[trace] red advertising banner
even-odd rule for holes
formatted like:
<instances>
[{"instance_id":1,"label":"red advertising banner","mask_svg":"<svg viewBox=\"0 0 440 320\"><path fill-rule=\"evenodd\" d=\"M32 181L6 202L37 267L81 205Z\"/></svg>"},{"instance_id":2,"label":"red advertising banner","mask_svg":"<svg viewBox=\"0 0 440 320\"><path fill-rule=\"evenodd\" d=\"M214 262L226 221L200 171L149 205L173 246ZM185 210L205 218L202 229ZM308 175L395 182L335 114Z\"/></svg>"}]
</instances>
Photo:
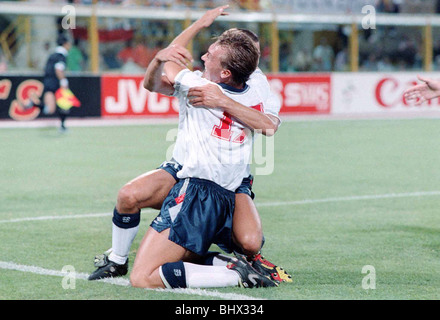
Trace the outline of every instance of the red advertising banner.
<instances>
[{"instance_id":1,"label":"red advertising banner","mask_svg":"<svg viewBox=\"0 0 440 320\"><path fill-rule=\"evenodd\" d=\"M102 116L107 117L131 117L135 116L148 117L157 116L161 117L168 116L177 116L178 112L177 99L148 91L143 88L143 76L104 75L101 80L102 92ZM278 95L282 103L281 114L329 114L331 110L331 78L330 74L307 75L269 75L268 78L272 91Z\"/></svg>"},{"instance_id":2,"label":"red advertising banner","mask_svg":"<svg viewBox=\"0 0 440 320\"><path fill-rule=\"evenodd\" d=\"M132 117L141 116L146 117L157 116L161 117L168 116L177 116L178 112L177 99L148 91L143 87L143 76L136 76L104 75L101 79L101 92L102 106L101 115L104 117Z\"/></svg>"},{"instance_id":3,"label":"red advertising banner","mask_svg":"<svg viewBox=\"0 0 440 320\"><path fill-rule=\"evenodd\" d=\"M292 114L329 114L331 111L331 74L307 74L287 75L268 75L268 79L271 86L272 91L279 95L282 103L281 114L289 113Z\"/></svg>"}]
</instances>

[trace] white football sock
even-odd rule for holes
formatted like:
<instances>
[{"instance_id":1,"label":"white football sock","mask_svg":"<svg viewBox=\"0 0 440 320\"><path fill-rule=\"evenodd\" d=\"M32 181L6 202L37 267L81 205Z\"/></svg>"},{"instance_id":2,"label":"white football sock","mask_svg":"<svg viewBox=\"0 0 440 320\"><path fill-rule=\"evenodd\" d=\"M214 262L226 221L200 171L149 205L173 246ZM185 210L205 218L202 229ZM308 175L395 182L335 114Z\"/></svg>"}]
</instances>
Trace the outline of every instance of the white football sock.
<instances>
[{"instance_id":1,"label":"white football sock","mask_svg":"<svg viewBox=\"0 0 440 320\"><path fill-rule=\"evenodd\" d=\"M212 265L215 266L227 266L227 265L231 260L232 262L232 257L230 256L225 255L221 254L219 254L214 257L213 256Z\"/></svg>"},{"instance_id":2,"label":"white football sock","mask_svg":"<svg viewBox=\"0 0 440 320\"><path fill-rule=\"evenodd\" d=\"M200 265L184 262L185 271L186 279L186 283L188 288L204 288L221 287L225 287L238 286L239 282L239 276L237 272L231 270L224 266L208 266Z\"/></svg>"},{"instance_id":3,"label":"white football sock","mask_svg":"<svg viewBox=\"0 0 440 320\"><path fill-rule=\"evenodd\" d=\"M113 223L112 230L112 251L109 256L109 260L114 262L118 264L125 264L129 254L130 248L136 236L139 229L139 225L135 227L126 229L125 228L121 228L117 226Z\"/></svg>"}]
</instances>

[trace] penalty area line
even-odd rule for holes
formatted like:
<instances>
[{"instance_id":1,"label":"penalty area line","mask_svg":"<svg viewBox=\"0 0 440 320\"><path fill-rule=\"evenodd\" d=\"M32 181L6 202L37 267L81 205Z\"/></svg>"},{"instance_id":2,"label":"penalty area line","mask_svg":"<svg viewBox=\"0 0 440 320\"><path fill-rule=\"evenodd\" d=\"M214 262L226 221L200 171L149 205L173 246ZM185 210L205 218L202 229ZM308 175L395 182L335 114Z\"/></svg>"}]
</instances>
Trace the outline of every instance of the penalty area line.
<instances>
[{"instance_id":1,"label":"penalty area line","mask_svg":"<svg viewBox=\"0 0 440 320\"><path fill-rule=\"evenodd\" d=\"M88 281L88 274L84 273L74 273L48 269L36 266L33 266L18 264L11 262L0 261L0 269L16 271L46 276L67 277L73 277L77 280L83 280ZM144 289L149 291L188 295L195 295L205 297L212 297L227 300L263 300L261 299L239 294L227 293L222 293L214 290L210 290L194 288L189 288L185 289ZM113 285L127 287L131 287L129 280L124 278L106 278L108 279L96 280L92 282L101 282Z\"/></svg>"}]
</instances>

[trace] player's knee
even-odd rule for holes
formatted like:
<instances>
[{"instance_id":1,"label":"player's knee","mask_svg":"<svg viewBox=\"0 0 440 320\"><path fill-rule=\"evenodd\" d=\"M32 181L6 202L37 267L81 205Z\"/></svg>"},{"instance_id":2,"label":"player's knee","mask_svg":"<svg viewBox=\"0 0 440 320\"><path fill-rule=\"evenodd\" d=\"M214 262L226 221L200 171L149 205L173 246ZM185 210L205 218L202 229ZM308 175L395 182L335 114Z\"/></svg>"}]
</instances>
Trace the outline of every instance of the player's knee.
<instances>
[{"instance_id":1,"label":"player's knee","mask_svg":"<svg viewBox=\"0 0 440 320\"><path fill-rule=\"evenodd\" d=\"M151 277L149 277L144 273L133 271L130 275L130 280L131 286L138 288L153 288L155 287L153 283L153 281L151 281Z\"/></svg>"},{"instance_id":2,"label":"player's knee","mask_svg":"<svg viewBox=\"0 0 440 320\"><path fill-rule=\"evenodd\" d=\"M141 288L147 288L146 283L143 279L132 272L130 275L130 283L132 287Z\"/></svg>"},{"instance_id":3,"label":"player's knee","mask_svg":"<svg viewBox=\"0 0 440 320\"><path fill-rule=\"evenodd\" d=\"M237 239L238 245L242 248L243 252L249 255L257 254L261 249L263 238L262 239L262 234L259 232L255 232L253 233L248 233L243 235L239 238Z\"/></svg>"},{"instance_id":4,"label":"player's knee","mask_svg":"<svg viewBox=\"0 0 440 320\"><path fill-rule=\"evenodd\" d=\"M143 288L147 287L144 285L146 284L143 278L139 276L136 272L132 271L130 275L130 283L132 287Z\"/></svg>"},{"instance_id":5,"label":"player's knee","mask_svg":"<svg viewBox=\"0 0 440 320\"><path fill-rule=\"evenodd\" d=\"M135 191L130 185L126 185L120 189L118 193L117 203L117 207L124 212L128 212L137 209L138 203L138 202L135 196Z\"/></svg>"}]
</instances>

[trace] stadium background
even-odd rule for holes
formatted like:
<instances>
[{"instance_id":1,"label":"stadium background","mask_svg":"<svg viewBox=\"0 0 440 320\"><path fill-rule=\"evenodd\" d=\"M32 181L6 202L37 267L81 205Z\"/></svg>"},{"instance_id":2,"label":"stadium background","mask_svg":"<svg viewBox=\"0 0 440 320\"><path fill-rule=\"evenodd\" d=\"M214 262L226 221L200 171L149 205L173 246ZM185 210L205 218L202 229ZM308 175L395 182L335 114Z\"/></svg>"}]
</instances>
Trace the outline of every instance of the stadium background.
<instances>
[{"instance_id":1,"label":"stadium background","mask_svg":"<svg viewBox=\"0 0 440 320\"><path fill-rule=\"evenodd\" d=\"M92 270L93 256L106 250L111 240L111 213L118 189L124 182L160 164L170 143L164 143L167 132L175 127L177 115L173 99L148 92L142 88L143 72L152 55L206 10L227 1L173 1L169 0L135 1L37 1L0 1L0 243L0 299L7 299L314 299L436 299L440 298L438 210L440 190L438 165L440 158L438 146L440 103L437 99L419 106L404 100L401 93L416 82L418 74L440 79L440 31L439 0L288 0L229 0L231 16L219 18L210 29L200 34L189 47L197 61L214 36L231 27L249 28L260 35L262 46L261 68L268 76L272 89L281 97L283 125L275 137L275 172L272 176L256 177L257 206L264 224L267 257L294 273L294 284L273 290L251 291L236 289L178 292L146 292L128 289L126 278L115 287L102 284L78 283L79 290L65 290L60 286L63 266L73 264L81 280ZM66 126L78 126L65 135L57 134L54 123L34 109L22 111L17 100L25 100L30 89L41 90L42 70L58 32L66 32L75 42L75 50L70 53L67 76L72 90L82 102L82 107L73 109ZM373 264L378 272L377 290L362 289L362 268ZM362 7L372 4L377 12L375 29L364 29ZM76 8L75 28L66 30L60 27L66 4ZM145 210L142 215L144 226L155 217L155 211ZM141 236L141 231L130 254L131 264ZM194 68L203 67L196 61Z\"/></svg>"},{"instance_id":2,"label":"stadium background","mask_svg":"<svg viewBox=\"0 0 440 320\"><path fill-rule=\"evenodd\" d=\"M440 110L437 100L418 108L401 99L402 91L415 83L417 73L440 70L440 43L438 37L440 21L435 14L440 8L437 0L390 1L364 0L348 1L275 1L242 0L229 2L231 15L220 19L208 30L201 33L189 47L195 58L194 70L202 68L199 57L204 53L212 37L231 27L245 27L257 32L261 36L262 52L260 67L269 77L272 88L282 99L282 114L342 114L346 115L373 114L390 115L406 113L415 114ZM0 31L0 102L0 119L31 120L39 116L37 109L23 114L15 100L26 100L29 88L38 88L39 76L49 53L53 50L57 32L67 33L76 43L70 54L68 70L74 92L82 98L84 107L74 111L73 116L120 117L177 116L169 99L145 93L141 86L142 73L157 50L168 43L206 9L222 4L225 1L48 1L1 1ZM71 11L62 12L66 4L75 5L74 17L66 23L75 23L71 29L63 30L62 21ZM93 93L76 88L76 78L80 83L83 78L92 81ZM374 5L375 11L374 21L367 16L372 10L361 12L366 5ZM362 27L365 22L370 23L368 28Z\"/></svg>"}]
</instances>

